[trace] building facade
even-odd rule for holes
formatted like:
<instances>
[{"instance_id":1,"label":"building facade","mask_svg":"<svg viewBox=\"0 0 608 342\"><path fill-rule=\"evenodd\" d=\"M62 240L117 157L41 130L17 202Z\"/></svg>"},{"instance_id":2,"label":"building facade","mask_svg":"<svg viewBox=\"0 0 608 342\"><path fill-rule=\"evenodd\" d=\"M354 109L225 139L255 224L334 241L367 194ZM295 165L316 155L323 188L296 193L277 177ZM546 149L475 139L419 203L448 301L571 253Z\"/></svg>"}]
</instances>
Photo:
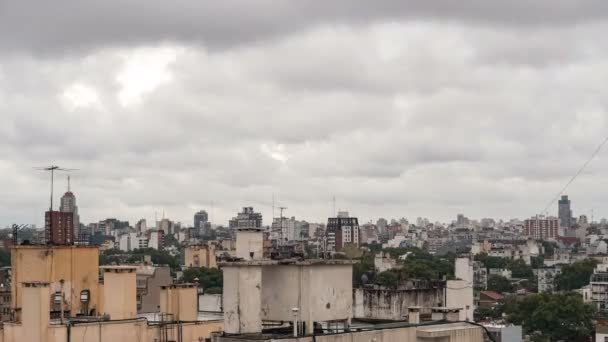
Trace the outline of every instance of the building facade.
<instances>
[{"instance_id":1,"label":"building facade","mask_svg":"<svg viewBox=\"0 0 608 342\"><path fill-rule=\"evenodd\" d=\"M233 217L229 222L229 228L232 229L255 228L262 228L262 214L254 211L253 207L243 207L243 210L236 215L238 216Z\"/></svg>"},{"instance_id":2,"label":"building facade","mask_svg":"<svg viewBox=\"0 0 608 342\"><path fill-rule=\"evenodd\" d=\"M51 212L47 211L45 214L45 237L47 244L60 245L74 245L74 233L73 212L67 212L53 211Z\"/></svg>"},{"instance_id":3,"label":"building facade","mask_svg":"<svg viewBox=\"0 0 608 342\"><path fill-rule=\"evenodd\" d=\"M340 251L345 246L350 244L357 247L360 247L360 229L357 218L349 216L348 212L340 212L337 218L329 218L326 231L327 247L327 252Z\"/></svg>"},{"instance_id":4,"label":"building facade","mask_svg":"<svg viewBox=\"0 0 608 342\"><path fill-rule=\"evenodd\" d=\"M559 227L559 223L557 218L553 217L535 216L530 219L526 219L524 223L524 234L536 240L552 239L556 239L558 237Z\"/></svg>"},{"instance_id":5,"label":"building facade","mask_svg":"<svg viewBox=\"0 0 608 342\"><path fill-rule=\"evenodd\" d=\"M567 195L563 195L558 202L558 210L559 222L559 226L566 229L572 227L572 218L571 201L569 200Z\"/></svg>"}]
</instances>

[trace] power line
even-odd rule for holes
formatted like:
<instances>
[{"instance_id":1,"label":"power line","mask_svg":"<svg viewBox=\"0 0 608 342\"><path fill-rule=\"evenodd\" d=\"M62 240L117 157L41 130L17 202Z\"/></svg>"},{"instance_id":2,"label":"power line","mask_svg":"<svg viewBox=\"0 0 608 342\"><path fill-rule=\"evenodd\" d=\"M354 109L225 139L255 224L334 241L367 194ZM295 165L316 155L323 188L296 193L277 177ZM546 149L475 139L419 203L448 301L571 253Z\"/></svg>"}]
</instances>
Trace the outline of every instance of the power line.
<instances>
[{"instance_id":1,"label":"power line","mask_svg":"<svg viewBox=\"0 0 608 342\"><path fill-rule=\"evenodd\" d=\"M547 205L541 212L542 213L546 212L549 208L562 194L569 186L582 172L595 157L602 149L608 141L608 135L586 161L560 191Z\"/></svg>"}]
</instances>

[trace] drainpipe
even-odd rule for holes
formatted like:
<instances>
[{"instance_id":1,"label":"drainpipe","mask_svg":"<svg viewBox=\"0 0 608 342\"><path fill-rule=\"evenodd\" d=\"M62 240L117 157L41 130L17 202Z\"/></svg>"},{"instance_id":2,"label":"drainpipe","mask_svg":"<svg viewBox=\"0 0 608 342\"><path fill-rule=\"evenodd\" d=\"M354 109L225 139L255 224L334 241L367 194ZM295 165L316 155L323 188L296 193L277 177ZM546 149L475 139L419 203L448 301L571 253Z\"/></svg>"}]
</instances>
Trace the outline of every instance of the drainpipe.
<instances>
[{"instance_id":1,"label":"drainpipe","mask_svg":"<svg viewBox=\"0 0 608 342\"><path fill-rule=\"evenodd\" d=\"M298 313L299 309L297 308L292 308L293 318L293 335L294 337L298 337Z\"/></svg>"}]
</instances>

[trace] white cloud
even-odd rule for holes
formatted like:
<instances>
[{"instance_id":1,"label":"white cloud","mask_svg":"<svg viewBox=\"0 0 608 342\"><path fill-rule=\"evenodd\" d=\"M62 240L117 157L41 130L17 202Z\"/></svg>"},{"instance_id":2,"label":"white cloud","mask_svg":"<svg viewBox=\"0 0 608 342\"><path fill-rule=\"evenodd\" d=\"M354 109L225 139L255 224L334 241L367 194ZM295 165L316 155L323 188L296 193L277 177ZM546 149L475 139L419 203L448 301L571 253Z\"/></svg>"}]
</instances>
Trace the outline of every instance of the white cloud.
<instances>
[{"instance_id":1,"label":"white cloud","mask_svg":"<svg viewBox=\"0 0 608 342\"><path fill-rule=\"evenodd\" d=\"M152 92L160 86L171 81L173 76L169 69L169 65L174 62L178 54L177 49L168 47L162 47L160 48L150 48L138 49L124 54L124 66L116 78L121 87L118 96L120 103L124 106L136 105L141 103L144 95Z\"/></svg>"}]
</instances>

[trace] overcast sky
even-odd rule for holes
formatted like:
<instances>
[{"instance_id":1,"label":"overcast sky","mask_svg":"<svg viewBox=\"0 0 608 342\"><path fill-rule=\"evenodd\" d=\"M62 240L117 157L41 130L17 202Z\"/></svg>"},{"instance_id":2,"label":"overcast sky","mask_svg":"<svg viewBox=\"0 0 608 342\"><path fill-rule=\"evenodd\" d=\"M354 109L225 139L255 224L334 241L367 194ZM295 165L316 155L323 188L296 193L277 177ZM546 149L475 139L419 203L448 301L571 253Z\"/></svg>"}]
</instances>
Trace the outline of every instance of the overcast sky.
<instances>
[{"instance_id":1,"label":"overcast sky","mask_svg":"<svg viewBox=\"0 0 608 342\"><path fill-rule=\"evenodd\" d=\"M266 224L270 223L273 193L288 215L322 223L331 213L334 194L337 209L347 209L363 222L384 217L451 221L460 212L470 217L523 218L539 213L608 134L608 20L608 3L604 0L472 1L290 1L272 0L175 1L145 0L49 1L0 0L0 226L16 223L43 223L43 211L48 207L49 175L31 168L52 164L81 169L72 173L72 190L76 193L82 223L111 217L154 220L155 212L191 224L194 211L212 208L213 223L223 224L243 206L252 206L263 212ZM608 216L608 147L568 189L576 215ZM56 200L66 189L64 174L57 176Z\"/></svg>"}]
</instances>

